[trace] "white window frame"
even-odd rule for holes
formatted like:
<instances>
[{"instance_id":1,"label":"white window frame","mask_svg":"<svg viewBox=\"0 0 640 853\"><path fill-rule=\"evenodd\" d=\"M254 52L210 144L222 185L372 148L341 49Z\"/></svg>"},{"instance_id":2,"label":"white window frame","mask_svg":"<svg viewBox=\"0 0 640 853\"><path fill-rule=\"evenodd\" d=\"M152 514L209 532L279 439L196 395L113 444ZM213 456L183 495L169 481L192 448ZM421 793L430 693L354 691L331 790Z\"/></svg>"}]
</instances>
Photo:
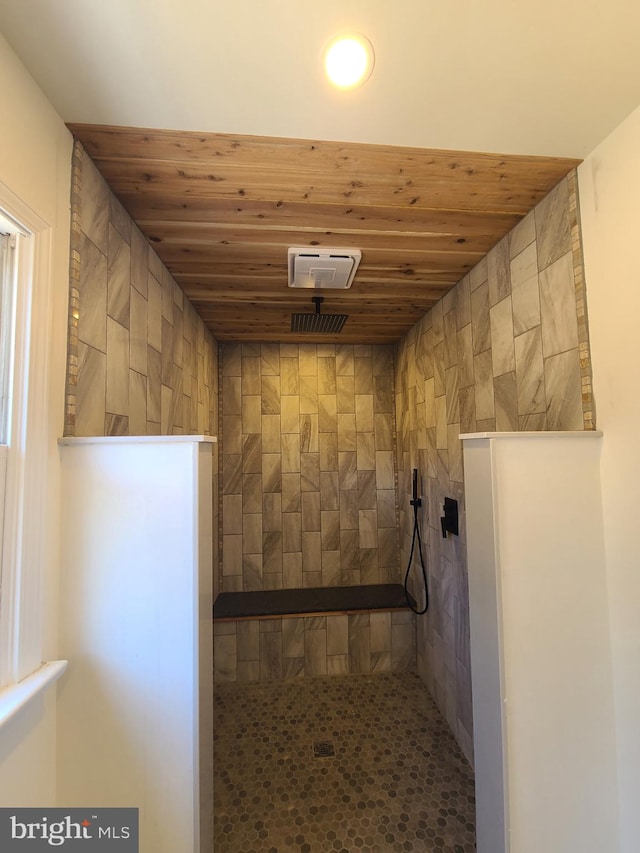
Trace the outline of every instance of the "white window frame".
<instances>
[{"instance_id":1,"label":"white window frame","mask_svg":"<svg viewBox=\"0 0 640 853\"><path fill-rule=\"evenodd\" d=\"M50 534L46 508L49 480L49 463L51 420L49 401L52 283L52 228L7 187L0 182L0 216L16 235L16 274L13 310L14 320L11 394L5 488L0 599L0 724L7 719L33 695L61 674L67 663L59 661L44 665L42 650L43 582L47 540Z\"/></svg>"}]
</instances>

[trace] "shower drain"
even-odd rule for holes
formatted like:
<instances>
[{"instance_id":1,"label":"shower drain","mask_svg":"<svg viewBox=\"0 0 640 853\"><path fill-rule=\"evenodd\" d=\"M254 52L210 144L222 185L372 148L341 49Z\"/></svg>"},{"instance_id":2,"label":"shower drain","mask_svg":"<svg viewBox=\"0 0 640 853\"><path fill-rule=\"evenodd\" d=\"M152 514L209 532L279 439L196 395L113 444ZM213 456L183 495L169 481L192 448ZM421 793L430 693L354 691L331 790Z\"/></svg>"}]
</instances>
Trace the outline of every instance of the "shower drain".
<instances>
[{"instance_id":1,"label":"shower drain","mask_svg":"<svg viewBox=\"0 0 640 853\"><path fill-rule=\"evenodd\" d=\"M333 741L317 741L313 743L313 748L314 758L319 758L335 756L335 749Z\"/></svg>"}]
</instances>

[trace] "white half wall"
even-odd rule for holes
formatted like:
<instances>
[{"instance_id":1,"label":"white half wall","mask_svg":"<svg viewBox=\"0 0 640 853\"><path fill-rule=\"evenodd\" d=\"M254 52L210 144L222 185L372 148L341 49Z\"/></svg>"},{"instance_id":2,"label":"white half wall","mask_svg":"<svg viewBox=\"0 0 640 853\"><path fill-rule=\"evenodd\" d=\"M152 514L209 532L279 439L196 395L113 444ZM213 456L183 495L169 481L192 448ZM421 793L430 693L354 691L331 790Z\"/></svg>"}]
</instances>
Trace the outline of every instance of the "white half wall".
<instances>
[{"instance_id":1,"label":"white half wall","mask_svg":"<svg viewBox=\"0 0 640 853\"><path fill-rule=\"evenodd\" d=\"M640 265L637 254L640 243L640 107L585 159L578 172L597 426L604 434L601 468L609 612L611 628L617 745L618 779L620 807L620 853L633 853L638 850L637 811L640 795L640 620L637 613L640 600L640 545L637 514L640 509L640 331Z\"/></svg>"},{"instance_id":2,"label":"white half wall","mask_svg":"<svg viewBox=\"0 0 640 853\"><path fill-rule=\"evenodd\" d=\"M42 471L47 488L46 500L47 510L44 550L47 556L43 580L44 619L43 652L45 659L55 659L57 655L57 611L59 516L59 461L56 441L63 429L69 269L71 136L61 120L0 34L0 199L16 197L51 227L51 266L53 285L49 336L47 342L49 361L47 380L50 390L47 433L48 442L46 471ZM43 806L55 804L56 766L56 714L55 689L36 699L0 731L0 805Z\"/></svg>"}]
</instances>

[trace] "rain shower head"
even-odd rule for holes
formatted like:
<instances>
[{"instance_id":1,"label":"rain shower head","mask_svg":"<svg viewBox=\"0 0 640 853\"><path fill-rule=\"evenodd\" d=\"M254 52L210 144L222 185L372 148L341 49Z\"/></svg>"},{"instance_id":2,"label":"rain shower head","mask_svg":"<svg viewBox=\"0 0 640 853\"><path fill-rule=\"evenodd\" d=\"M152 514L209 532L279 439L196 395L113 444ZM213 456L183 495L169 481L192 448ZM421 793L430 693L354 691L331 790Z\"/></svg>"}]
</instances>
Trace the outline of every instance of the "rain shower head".
<instances>
[{"instance_id":1,"label":"rain shower head","mask_svg":"<svg viewBox=\"0 0 640 853\"><path fill-rule=\"evenodd\" d=\"M314 296L311 301L315 303L315 313L292 313L291 318L291 332L301 333L322 334L336 334L340 333L349 315L343 314L321 314L320 309L321 304L324 300L324 297L318 296Z\"/></svg>"}]
</instances>

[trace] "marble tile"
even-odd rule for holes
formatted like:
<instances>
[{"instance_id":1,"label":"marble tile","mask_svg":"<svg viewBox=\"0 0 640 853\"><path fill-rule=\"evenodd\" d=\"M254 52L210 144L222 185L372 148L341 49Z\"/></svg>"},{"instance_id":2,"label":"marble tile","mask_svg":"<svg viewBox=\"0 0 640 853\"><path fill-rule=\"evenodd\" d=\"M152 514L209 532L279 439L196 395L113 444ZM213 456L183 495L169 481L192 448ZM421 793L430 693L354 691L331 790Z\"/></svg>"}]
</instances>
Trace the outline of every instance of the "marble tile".
<instances>
[{"instance_id":1,"label":"marble tile","mask_svg":"<svg viewBox=\"0 0 640 853\"><path fill-rule=\"evenodd\" d=\"M147 398L146 402L147 410L147 420L155 422L160 422L161 418L161 354L154 348L148 345L147 352Z\"/></svg>"},{"instance_id":2,"label":"marble tile","mask_svg":"<svg viewBox=\"0 0 640 853\"><path fill-rule=\"evenodd\" d=\"M281 475L282 503L282 508L283 512L293 512L301 510L301 499L300 476L298 471L293 473L285 473Z\"/></svg>"},{"instance_id":3,"label":"marble tile","mask_svg":"<svg viewBox=\"0 0 640 853\"><path fill-rule=\"evenodd\" d=\"M79 214L80 228L103 254L107 255L108 245L109 215L109 191L102 177L88 155L83 150L81 158L81 172L82 190Z\"/></svg>"},{"instance_id":4,"label":"marble tile","mask_svg":"<svg viewBox=\"0 0 640 853\"><path fill-rule=\"evenodd\" d=\"M457 327L455 311L452 310L444 315L444 328L445 338L444 343L445 369L450 368L457 363Z\"/></svg>"},{"instance_id":5,"label":"marble tile","mask_svg":"<svg viewBox=\"0 0 640 853\"><path fill-rule=\"evenodd\" d=\"M356 395L373 395L373 368L372 359L368 357L364 358L356 357L354 363L355 391Z\"/></svg>"},{"instance_id":6,"label":"marble tile","mask_svg":"<svg viewBox=\"0 0 640 853\"><path fill-rule=\"evenodd\" d=\"M242 576L242 535L223 535L222 572L223 576L238 575Z\"/></svg>"},{"instance_id":7,"label":"marble tile","mask_svg":"<svg viewBox=\"0 0 640 853\"><path fill-rule=\"evenodd\" d=\"M580 368L577 348L544 359L544 371L547 401L547 429L552 430L583 430L583 421L580 376Z\"/></svg>"},{"instance_id":8,"label":"marble tile","mask_svg":"<svg viewBox=\"0 0 640 853\"><path fill-rule=\"evenodd\" d=\"M516 374L518 405L518 412L520 416L545 411L546 407L543 358L542 353L542 341L540 327L536 327L515 338Z\"/></svg>"},{"instance_id":9,"label":"marble tile","mask_svg":"<svg viewBox=\"0 0 640 853\"><path fill-rule=\"evenodd\" d=\"M224 454L243 454L243 438L241 426L241 416L237 415L224 415L222 419L222 430L224 437Z\"/></svg>"},{"instance_id":10,"label":"marble tile","mask_svg":"<svg viewBox=\"0 0 640 853\"><path fill-rule=\"evenodd\" d=\"M336 395L318 394L318 421L320 433L332 432L336 432L337 426L336 420L337 412L337 406Z\"/></svg>"},{"instance_id":11,"label":"marble tile","mask_svg":"<svg viewBox=\"0 0 640 853\"><path fill-rule=\"evenodd\" d=\"M237 651L238 661L257 661L260 659L259 632L259 622L256 620L239 620L237 624L236 634L237 638Z\"/></svg>"},{"instance_id":12,"label":"marble tile","mask_svg":"<svg viewBox=\"0 0 640 853\"><path fill-rule=\"evenodd\" d=\"M322 573L322 585L325 587L332 587L339 586L341 582L341 556L339 550L328 550L324 549L322 553L321 561Z\"/></svg>"},{"instance_id":13,"label":"marble tile","mask_svg":"<svg viewBox=\"0 0 640 853\"><path fill-rule=\"evenodd\" d=\"M243 473L262 473L262 453L261 438L260 434L241 434L243 463L242 468Z\"/></svg>"},{"instance_id":14,"label":"marble tile","mask_svg":"<svg viewBox=\"0 0 640 853\"><path fill-rule=\"evenodd\" d=\"M356 451L356 418L355 414L348 413L344 414L337 414L337 445L338 451Z\"/></svg>"},{"instance_id":15,"label":"marble tile","mask_svg":"<svg viewBox=\"0 0 640 853\"><path fill-rule=\"evenodd\" d=\"M455 288L454 293L456 317L456 326L458 330L462 329L471 323L470 279L470 275L465 275Z\"/></svg>"},{"instance_id":16,"label":"marble tile","mask_svg":"<svg viewBox=\"0 0 640 853\"><path fill-rule=\"evenodd\" d=\"M358 509L375 509L377 505L376 484L376 472L372 470L370 471L358 471L357 475L358 491Z\"/></svg>"},{"instance_id":17,"label":"marble tile","mask_svg":"<svg viewBox=\"0 0 640 853\"><path fill-rule=\"evenodd\" d=\"M214 679L215 683L234 682L237 678L237 639L235 634L215 636L214 665Z\"/></svg>"},{"instance_id":18,"label":"marble tile","mask_svg":"<svg viewBox=\"0 0 640 853\"><path fill-rule=\"evenodd\" d=\"M300 429L301 398L297 396L283 396L281 398L280 427L281 433L299 433Z\"/></svg>"},{"instance_id":19,"label":"marble tile","mask_svg":"<svg viewBox=\"0 0 640 853\"><path fill-rule=\"evenodd\" d=\"M131 231L130 250L130 258L131 262L130 271L130 278L131 286L134 288L146 299L148 295L148 265L147 261L148 245L146 239L137 227L132 223Z\"/></svg>"},{"instance_id":20,"label":"marble tile","mask_svg":"<svg viewBox=\"0 0 640 853\"><path fill-rule=\"evenodd\" d=\"M370 648L371 652L391 652L391 612L378 612L370 614Z\"/></svg>"},{"instance_id":21,"label":"marble tile","mask_svg":"<svg viewBox=\"0 0 640 853\"><path fill-rule=\"evenodd\" d=\"M571 233L569 215L568 181L564 178L537 206L534 211L536 227L538 262L538 266L541 271L571 250Z\"/></svg>"},{"instance_id":22,"label":"marble tile","mask_svg":"<svg viewBox=\"0 0 640 853\"><path fill-rule=\"evenodd\" d=\"M307 491L320 492L320 476L319 453L301 453L300 458L301 488L303 492Z\"/></svg>"},{"instance_id":23,"label":"marble tile","mask_svg":"<svg viewBox=\"0 0 640 853\"><path fill-rule=\"evenodd\" d=\"M223 348L222 369L222 376L235 376L240 377L242 374L241 366L242 348L241 344L231 343L226 343Z\"/></svg>"},{"instance_id":24,"label":"marble tile","mask_svg":"<svg viewBox=\"0 0 640 853\"><path fill-rule=\"evenodd\" d=\"M262 554L263 562L263 576L265 580L264 588L282 588L283 551L282 534L280 531L263 532ZM267 583L267 576L271 576L270 584Z\"/></svg>"},{"instance_id":25,"label":"marble tile","mask_svg":"<svg viewBox=\"0 0 640 853\"><path fill-rule=\"evenodd\" d=\"M107 359L105 354L81 342L78 346L78 378L76 412L76 435L83 436L100 435L104 427L105 400L106 388Z\"/></svg>"},{"instance_id":26,"label":"marble tile","mask_svg":"<svg viewBox=\"0 0 640 853\"><path fill-rule=\"evenodd\" d=\"M378 564L381 569L385 568L390 570L399 568L398 529L394 526L389 528L384 528L380 527L378 530ZM393 576L382 582L400 582L400 578ZM378 523L381 524L380 510L378 517Z\"/></svg>"},{"instance_id":27,"label":"marble tile","mask_svg":"<svg viewBox=\"0 0 640 853\"><path fill-rule=\"evenodd\" d=\"M318 414L318 399L317 376L310 377L301 375L300 380L299 411L302 413L307 413Z\"/></svg>"},{"instance_id":28,"label":"marble tile","mask_svg":"<svg viewBox=\"0 0 640 853\"><path fill-rule=\"evenodd\" d=\"M223 376L222 387L222 408L225 416L232 415L242 415L242 405L243 399L241 393L241 381L240 377L230 376ZM251 430L258 433L261 430Z\"/></svg>"},{"instance_id":29,"label":"marble tile","mask_svg":"<svg viewBox=\"0 0 640 853\"><path fill-rule=\"evenodd\" d=\"M489 301L491 307L505 299L511 293L510 261L509 250L509 241L507 236L500 241L487 255L488 280L489 284Z\"/></svg>"},{"instance_id":30,"label":"marble tile","mask_svg":"<svg viewBox=\"0 0 640 853\"><path fill-rule=\"evenodd\" d=\"M282 649L282 632L272 632L270 633L261 633L259 637L260 651L260 680L280 680L282 677L282 664L283 660Z\"/></svg>"},{"instance_id":31,"label":"marble tile","mask_svg":"<svg viewBox=\"0 0 640 853\"><path fill-rule=\"evenodd\" d=\"M444 396L436 397L435 403L436 419L436 447L440 449L446 449L447 445L447 429L446 406L446 399Z\"/></svg>"},{"instance_id":32,"label":"marble tile","mask_svg":"<svg viewBox=\"0 0 640 853\"><path fill-rule=\"evenodd\" d=\"M159 282L149 273L148 278L148 341L149 345L160 351L162 347L162 288Z\"/></svg>"},{"instance_id":33,"label":"marble tile","mask_svg":"<svg viewBox=\"0 0 640 853\"><path fill-rule=\"evenodd\" d=\"M463 467L462 444L459 438L461 432L460 423L447 424L447 440L448 460L449 464L448 471L450 480L455 482L462 483L464 479L463 474Z\"/></svg>"},{"instance_id":34,"label":"marble tile","mask_svg":"<svg viewBox=\"0 0 640 853\"><path fill-rule=\"evenodd\" d=\"M457 334L457 352L458 374L458 382L459 388L464 388L472 385L474 380L473 371L473 348L472 327L471 322L460 329ZM427 384L425 381L425 399Z\"/></svg>"},{"instance_id":35,"label":"marble tile","mask_svg":"<svg viewBox=\"0 0 640 853\"><path fill-rule=\"evenodd\" d=\"M340 490L340 523L342 531L348 531L357 529L358 525L358 490Z\"/></svg>"},{"instance_id":36,"label":"marble tile","mask_svg":"<svg viewBox=\"0 0 640 853\"><path fill-rule=\"evenodd\" d=\"M375 481L378 489L394 489L395 485L395 479L394 456L392 451L375 451Z\"/></svg>"},{"instance_id":37,"label":"marble tile","mask_svg":"<svg viewBox=\"0 0 640 853\"><path fill-rule=\"evenodd\" d=\"M248 395L246 396L241 396L241 404L242 430L244 434L254 433L255 434L260 433L262 423L261 398L257 395ZM227 413L227 409L223 402L223 411Z\"/></svg>"},{"instance_id":38,"label":"marble tile","mask_svg":"<svg viewBox=\"0 0 640 853\"><path fill-rule=\"evenodd\" d=\"M536 274L512 290L513 328L515 337L540 324L541 320L540 307L540 296L538 278Z\"/></svg>"},{"instance_id":39,"label":"marble tile","mask_svg":"<svg viewBox=\"0 0 640 853\"><path fill-rule=\"evenodd\" d=\"M321 527L320 492L307 492L301 494L302 522L302 528L304 532L320 531Z\"/></svg>"},{"instance_id":40,"label":"marble tile","mask_svg":"<svg viewBox=\"0 0 640 853\"><path fill-rule=\"evenodd\" d=\"M283 553L302 552L302 540L301 513L295 512L290 513L284 513L282 517L283 549Z\"/></svg>"},{"instance_id":41,"label":"marble tile","mask_svg":"<svg viewBox=\"0 0 640 853\"><path fill-rule=\"evenodd\" d=\"M280 353L278 344L262 344L260 348L260 355L262 364L261 369L262 376L273 375L280 375Z\"/></svg>"},{"instance_id":42,"label":"marble tile","mask_svg":"<svg viewBox=\"0 0 640 853\"><path fill-rule=\"evenodd\" d=\"M336 395L336 362L335 357L318 357L318 388L319 394L328 395Z\"/></svg>"},{"instance_id":43,"label":"marble tile","mask_svg":"<svg viewBox=\"0 0 640 853\"><path fill-rule=\"evenodd\" d=\"M283 652L284 658L304 658L305 652L305 618L288 618L282 620L282 630Z\"/></svg>"},{"instance_id":44,"label":"marble tile","mask_svg":"<svg viewBox=\"0 0 640 853\"><path fill-rule=\"evenodd\" d=\"M281 437L282 473L294 473L300 471L300 437L299 433L283 433Z\"/></svg>"},{"instance_id":45,"label":"marble tile","mask_svg":"<svg viewBox=\"0 0 640 853\"><path fill-rule=\"evenodd\" d=\"M282 517L282 496L278 493L263 493L262 500L262 518L263 530L267 532L279 531L283 529L282 526L283 522Z\"/></svg>"},{"instance_id":46,"label":"marble tile","mask_svg":"<svg viewBox=\"0 0 640 853\"><path fill-rule=\"evenodd\" d=\"M262 451L265 453L280 453L281 422L280 415L263 415L261 421L262 425L261 434ZM236 432L230 432L223 426L223 433L225 445L225 452L230 438L232 439L236 438L237 432L241 432L241 420L234 428Z\"/></svg>"},{"instance_id":47,"label":"marble tile","mask_svg":"<svg viewBox=\"0 0 640 853\"><path fill-rule=\"evenodd\" d=\"M173 353L174 343L174 336L173 325L167 320L162 318L162 331L161 338L162 342L161 357L161 372L162 384L172 388L172 383L174 363Z\"/></svg>"},{"instance_id":48,"label":"marble tile","mask_svg":"<svg viewBox=\"0 0 640 853\"><path fill-rule=\"evenodd\" d=\"M519 429L518 410L517 381L515 371L504 374L494 379L494 392L495 406L496 428L499 431L516 431Z\"/></svg>"},{"instance_id":49,"label":"marble tile","mask_svg":"<svg viewBox=\"0 0 640 853\"><path fill-rule=\"evenodd\" d=\"M336 346L336 372L337 376L354 376L355 369L354 360L354 353L353 346L348 344L341 344Z\"/></svg>"},{"instance_id":50,"label":"marble tile","mask_svg":"<svg viewBox=\"0 0 640 853\"><path fill-rule=\"evenodd\" d=\"M375 470L375 445L373 432L365 433L358 432L356 440L357 447L356 458L357 469L360 471L367 470Z\"/></svg>"},{"instance_id":51,"label":"marble tile","mask_svg":"<svg viewBox=\"0 0 640 853\"><path fill-rule=\"evenodd\" d=\"M511 297L509 295L490 309L492 367L493 377L515 370L514 339Z\"/></svg>"},{"instance_id":52,"label":"marble tile","mask_svg":"<svg viewBox=\"0 0 640 853\"><path fill-rule=\"evenodd\" d=\"M329 655L327 658L328 675L331 676L349 675L349 656L345 654L346 655Z\"/></svg>"},{"instance_id":53,"label":"marble tile","mask_svg":"<svg viewBox=\"0 0 640 853\"><path fill-rule=\"evenodd\" d=\"M494 405L493 382L492 361L491 350L487 350L474 357L474 367L475 387L474 385L476 416L477 420L493 418L495 411Z\"/></svg>"},{"instance_id":54,"label":"marble tile","mask_svg":"<svg viewBox=\"0 0 640 853\"><path fill-rule=\"evenodd\" d=\"M130 248L129 244L122 236L114 226L110 224L108 242L108 275L107 298L107 312L110 317L123 326L128 327L129 319L130 271L131 267Z\"/></svg>"},{"instance_id":55,"label":"marble tile","mask_svg":"<svg viewBox=\"0 0 640 853\"><path fill-rule=\"evenodd\" d=\"M241 483L243 502L243 513L260 513L262 508L262 478L260 474L251 473L251 474L241 474Z\"/></svg>"},{"instance_id":56,"label":"marble tile","mask_svg":"<svg viewBox=\"0 0 640 853\"><path fill-rule=\"evenodd\" d=\"M578 335L572 253L567 253L546 268L542 270L539 276L541 321L543 352L546 357L578 347Z\"/></svg>"},{"instance_id":57,"label":"marble tile","mask_svg":"<svg viewBox=\"0 0 640 853\"><path fill-rule=\"evenodd\" d=\"M349 630L349 648L350 670L353 673L367 673L371 671L370 631L368 626L359 627L352 625L350 619Z\"/></svg>"},{"instance_id":58,"label":"marble tile","mask_svg":"<svg viewBox=\"0 0 640 853\"><path fill-rule=\"evenodd\" d=\"M303 588L303 583L302 552L297 553L283 553L283 586L288 589Z\"/></svg>"},{"instance_id":59,"label":"marble tile","mask_svg":"<svg viewBox=\"0 0 640 853\"><path fill-rule=\"evenodd\" d=\"M538 276L537 247L535 241L511 259L511 271L512 289L516 290L533 277Z\"/></svg>"},{"instance_id":60,"label":"marble tile","mask_svg":"<svg viewBox=\"0 0 640 853\"><path fill-rule=\"evenodd\" d=\"M262 453L262 490L266 493L276 493L281 492L285 475L282 471L282 456L278 453L270 454ZM283 496L283 508L291 506ZM300 487L300 480L298 474L297 479L297 488L299 493ZM224 492L229 492L225 485Z\"/></svg>"},{"instance_id":61,"label":"marble tile","mask_svg":"<svg viewBox=\"0 0 640 853\"><path fill-rule=\"evenodd\" d=\"M317 377L318 370L317 363L317 347L313 344L309 344L302 346L301 344L299 351L300 377L308 377L310 376Z\"/></svg>"},{"instance_id":62,"label":"marble tile","mask_svg":"<svg viewBox=\"0 0 640 853\"><path fill-rule=\"evenodd\" d=\"M242 539L243 554L261 554L262 550L262 515L258 513L243 513L242 520Z\"/></svg>"},{"instance_id":63,"label":"marble tile","mask_svg":"<svg viewBox=\"0 0 640 853\"><path fill-rule=\"evenodd\" d=\"M447 423L451 423L459 421L459 395L458 391L459 383L458 366L449 367L445 372L446 410L446 419Z\"/></svg>"},{"instance_id":64,"label":"marble tile","mask_svg":"<svg viewBox=\"0 0 640 853\"><path fill-rule=\"evenodd\" d=\"M128 415L129 401L129 330L107 316L107 348L106 371L106 411L113 414Z\"/></svg>"},{"instance_id":65,"label":"marble tile","mask_svg":"<svg viewBox=\"0 0 640 853\"><path fill-rule=\"evenodd\" d=\"M320 462L320 471L337 471L339 466L337 439L337 432L325 433L321 432L319 436Z\"/></svg>"},{"instance_id":66,"label":"marble tile","mask_svg":"<svg viewBox=\"0 0 640 853\"><path fill-rule=\"evenodd\" d=\"M79 297L78 340L96 349L106 353L107 259L83 233L80 237L79 251L81 259L79 280L78 285Z\"/></svg>"},{"instance_id":67,"label":"marble tile","mask_svg":"<svg viewBox=\"0 0 640 853\"><path fill-rule=\"evenodd\" d=\"M355 384L353 376L337 376L336 383L336 395L337 413L355 413Z\"/></svg>"},{"instance_id":68,"label":"marble tile","mask_svg":"<svg viewBox=\"0 0 640 853\"><path fill-rule=\"evenodd\" d=\"M323 552L328 551L335 551L339 549L340 545L340 526L339 511L333 510L321 511L321 545Z\"/></svg>"},{"instance_id":69,"label":"marble tile","mask_svg":"<svg viewBox=\"0 0 640 853\"><path fill-rule=\"evenodd\" d=\"M261 405L261 414L268 415L279 414L281 406L280 399L280 376L262 376L261 385L262 385L261 392L262 396Z\"/></svg>"},{"instance_id":70,"label":"marble tile","mask_svg":"<svg viewBox=\"0 0 640 853\"><path fill-rule=\"evenodd\" d=\"M509 248L511 260L519 254L536 239L535 222L535 215L532 210L522 221L515 226L509 234Z\"/></svg>"},{"instance_id":71,"label":"marble tile","mask_svg":"<svg viewBox=\"0 0 640 853\"><path fill-rule=\"evenodd\" d=\"M377 374L374 377L374 392L373 396L374 412L379 413L391 413L393 409L393 381L391 373Z\"/></svg>"},{"instance_id":72,"label":"marble tile","mask_svg":"<svg viewBox=\"0 0 640 853\"><path fill-rule=\"evenodd\" d=\"M314 414L301 414L299 423L300 435L300 448L302 452L319 453L319 422L318 415Z\"/></svg>"},{"instance_id":73,"label":"marble tile","mask_svg":"<svg viewBox=\"0 0 640 853\"><path fill-rule=\"evenodd\" d=\"M491 337L489 295L489 289L488 282L487 282L471 292L472 333L473 343L473 351L475 355L485 351L491 346Z\"/></svg>"},{"instance_id":74,"label":"marble tile","mask_svg":"<svg viewBox=\"0 0 640 853\"><path fill-rule=\"evenodd\" d=\"M260 665L259 661L242 661L238 660L237 665L237 682L240 683L247 684L257 682L260 680Z\"/></svg>"},{"instance_id":75,"label":"marble tile","mask_svg":"<svg viewBox=\"0 0 640 853\"><path fill-rule=\"evenodd\" d=\"M323 630L305 630L304 636L305 662L305 674L309 676L318 676L327 674L327 633L326 628Z\"/></svg>"},{"instance_id":76,"label":"marble tile","mask_svg":"<svg viewBox=\"0 0 640 853\"><path fill-rule=\"evenodd\" d=\"M129 374L129 413L128 434L133 435L146 435L147 411L146 405L147 385L147 381L146 377L130 369Z\"/></svg>"},{"instance_id":77,"label":"marble tile","mask_svg":"<svg viewBox=\"0 0 640 853\"><path fill-rule=\"evenodd\" d=\"M222 497L223 525L222 529L225 534L242 534L242 496L239 492L238 494L226 494Z\"/></svg>"},{"instance_id":78,"label":"marble tile","mask_svg":"<svg viewBox=\"0 0 640 853\"><path fill-rule=\"evenodd\" d=\"M261 361L259 357L243 357L241 360L241 391L242 395L261 395L262 391L262 379L260 371L261 365ZM275 377L267 377L272 380Z\"/></svg>"},{"instance_id":79,"label":"marble tile","mask_svg":"<svg viewBox=\"0 0 640 853\"><path fill-rule=\"evenodd\" d=\"M349 644L348 631L348 616L345 614L326 616L327 651L327 655L348 655Z\"/></svg>"},{"instance_id":80,"label":"marble tile","mask_svg":"<svg viewBox=\"0 0 640 853\"><path fill-rule=\"evenodd\" d=\"M377 510L358 510L359 547L362 549L372 549L377 548Z\"/></svg>"},{"instance_id":81,"label":"marble tile","mask_svg":"<svg viewBox=\"0 0 640 853\"><path fill-rule=\"evenodd\" d=\"M469 272L470 290L472 292L488 281L488 264L486 256Z\"/></svg>"},{"instance_id":82,"label":"marble tile","mask_svg":"<svg viewBox=\"0 0 640 853\"><path fill-rule=\"evenodd\" d=\"M282 395L294 396L298 396L300 392L299 373L299 360L297 356L293 358L285 357L281 354L280 363L280 369L281 391Z\"/></svg>"},{"instance_id":83,"label":"marble tile","mask_svg":"<svg viewBox=\"0 0 640 853\"><path fill-rule=\"evenodd\" d=\"M338 471L320 472L320 486L321 510L339 510L339 492Z\"/></svg>"}]
</instances>

